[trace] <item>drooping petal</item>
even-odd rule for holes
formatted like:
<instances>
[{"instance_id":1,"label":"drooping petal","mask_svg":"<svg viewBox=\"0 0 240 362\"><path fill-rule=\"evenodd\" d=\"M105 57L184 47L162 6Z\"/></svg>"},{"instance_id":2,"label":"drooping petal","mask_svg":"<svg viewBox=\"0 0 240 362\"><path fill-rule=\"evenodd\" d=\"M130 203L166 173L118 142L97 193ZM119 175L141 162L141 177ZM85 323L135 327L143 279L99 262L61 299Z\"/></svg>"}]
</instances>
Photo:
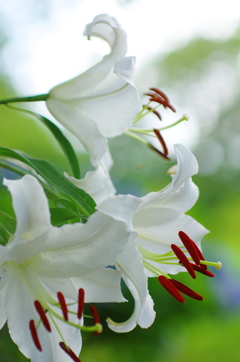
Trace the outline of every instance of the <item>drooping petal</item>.
<instances>
[{"instance_id":1,"label":"drooping petal","mask_svg":"<svg viewBox=\"0 0 240 362\"><path fill-rule=\"evenodd\" d=\"M102 201L114 195L115 193L115 189L110 178L109 174L107 174L101 166L98 166L95 171L89 171L84 178L84 179L79 180L74 178L75 177L69 177L65 175L69 181L73 183L76 186L84 190L89 194L90 194L96 203L97 204L98 204Z\"/></svg>"},{"instance_id":2,"label":"drooping petal","mask_svg":"<svg viewBox=\"0 0 240 362\"><path fill-rule=\"evenodd\" d=\"M5 308L8 320L9 333L14 341L18 346L20 350L23 354L34 362L51 362L55 361L62 362L66 362L66 355L59 346L59 343L62 339L55 328L52 320L50 320L52 332L50 334L41 323L37 330L40 343L43 351L39 352L33 342L29 327L29 322L32 318L37 326L39 317L34 307L34 299L27 286L25 281L18 274L13 278L12 278L7 288L5 302ZM66 342L77 355L80 351L81 345L81 337L78 330L62 322L57 320L57 323Z\"/></svg>"},{"instance_id":3,"label":"drooping petal","mask_svg":"<svg viewBox=\"0 0 240 362\"><path fill-rule=\"evenodd\" d=\"M35 266L37 273L42 276L56 278L81 277L93 272L97 269L114 264L118 256L123 250L128 241L134 233L127 231L127 226L125 222L115 220L111 217L104 215L99 212L95 212L88 220L86 224L74 224L64 225L59 228L52 228L45 237L45 242L48 247L48 251L42 254L41 259Z\"/></svg>"},{"instance_id":4,"label":"drooping petal","mask_svg":"<svg viewBox=\"0 0 240 362\"><path fill-rule=\"evenodd\" d=\"M81 278L72 278L73 283L76 289L83 288L85 292L85 302L90 303L97 302L95 303L116 302L125 302L126 300L121 293L120 282L122 274L119 270L115 270L110 268L105 268L103 269L99 269L92 273L85 276Z\"/></svg>"},{"instance_id":5,"label":"drooping petal","mask_svg":"<svg viewBox=\"0 0 240 362\"><path fill-rule=\"evenodd\" d=\"M153 322L155 318L155 313L153 309L153 303L151 298L148 293L147 284L147 278L144 272L141 255L137 251L135 243L131 242L133 243L129 243L120 256L116 264L117 268L123 272L125 282L128 287L134 298L135 304L134 311L131 317L126 321L122 323L117 323L111 320L110 318L107 320L109 328L117 332L122 333L131 331L138 324L143 328L148 328Z\"/></svg>"},{"instance_id":6,"label":"drooping petal","mask_svg":"<svg viewBox=\"0 0 240 362\"><path fill-rule=\"evenodd\" d=\"M108 42L111 48L111 52L103 58L103 60L82 74L72 79L53 88L50 92L49 98L52 98L66 100L70 100L74 98L80 98L87 97L92 94L94 94L94 88L98 85L107 77L116 60L124 57L127 51L126 38L126 33L120 26L116 19L105 14L95 16L92 23L87 24L84 34L89 38L93 36L99 37ZM47 99L47 106L49 103Z\"/></svg>"},{"instance_id":7,"label":"drooping petal","mask_svg":"<svg viewBox=\"0 0 240 362\"><path fill-rule=\"evenodd\" d=\"M74 101L70 101L67 103L64 101L48 97L47 104L49 110L57 120L67 128L79 139L86 149L90 156L93 164L99 164L102 158L107 150L107 139L100 133L95 121L79 109L74 103Z\"/></svg>"},{"instance_id":8,"label":"drooping petal","mask_svg":"<svg viewBox=\"0 0 240 362\"><path fill-rule=\"evenodd\" d=\"M36 178L30 175L26 175L18 180L3 180L3 184L8 187L13 199L13 206L17 221L17 225L15 233L14 242L18 244L26 241L27 240L29 241L46 232L51 226L49 209L47 199L40 184L36 179Z\"/></svg>"},{"instance_id":9,"label":"drooping petal","mask_svg":"<svg viewBox=\"0 0 240 362\"><path fill-rule=\"evenodd\" d=\"M177 159L177 173L173 176L172 181L166 188L158 192L154 192L150 193L142 198L143 202L140 208L153 207L166 207L175 209L184 212L188 211L196 202L198 198L199 194L198 188L192 181L190 177L197 173L198 169L198 165L195 156L191 153L192 152L180 144L176 144L175 148Z\"/></svg>"}]
</instances>

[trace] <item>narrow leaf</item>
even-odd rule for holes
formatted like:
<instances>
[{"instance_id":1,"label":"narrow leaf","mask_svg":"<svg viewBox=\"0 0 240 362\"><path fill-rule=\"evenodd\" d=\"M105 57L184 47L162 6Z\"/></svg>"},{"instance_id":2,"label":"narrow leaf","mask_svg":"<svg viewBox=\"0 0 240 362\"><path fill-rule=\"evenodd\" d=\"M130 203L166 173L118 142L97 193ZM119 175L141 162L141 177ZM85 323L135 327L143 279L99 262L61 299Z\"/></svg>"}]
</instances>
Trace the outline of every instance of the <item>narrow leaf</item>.
<instances>
[{"instance_id":1,"label":"narrow leaf","mask_svg":"<svg viewBox=\"0 0 240 362\"><path fill-rule=\"evenodd\" d=\"M43 123L51 132L59 144L66 156L70 165L72 172L73 176L78 179L80 179L80 169L77 157L73 148L71 144L58 127L52 122L47 118L35 112L16 107L10 106L8 105L9 108L29 114L35 117Z\"/></svg>"}]
</instances>

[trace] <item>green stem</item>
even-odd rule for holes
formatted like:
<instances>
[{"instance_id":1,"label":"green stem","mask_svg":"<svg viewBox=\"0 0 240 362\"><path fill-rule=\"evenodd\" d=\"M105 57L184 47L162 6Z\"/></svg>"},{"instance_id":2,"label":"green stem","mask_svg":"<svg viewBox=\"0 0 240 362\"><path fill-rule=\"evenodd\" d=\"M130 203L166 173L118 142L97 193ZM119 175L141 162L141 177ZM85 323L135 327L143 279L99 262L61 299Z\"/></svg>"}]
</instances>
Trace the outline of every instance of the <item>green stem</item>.
<instances>
[{"instance_id":1,"label":"green stem","mask_svg":"<svg viewBox=\"0 0 240 362\"><path fill-rule=\"evenodd\" d=\"M10 98L2 100L0 100L0 104L5 104L19 102L30 102L45 101L49 96L49 94L41 94L39 95L34 96L18 97Z\"/></svg>"}]
</instances>

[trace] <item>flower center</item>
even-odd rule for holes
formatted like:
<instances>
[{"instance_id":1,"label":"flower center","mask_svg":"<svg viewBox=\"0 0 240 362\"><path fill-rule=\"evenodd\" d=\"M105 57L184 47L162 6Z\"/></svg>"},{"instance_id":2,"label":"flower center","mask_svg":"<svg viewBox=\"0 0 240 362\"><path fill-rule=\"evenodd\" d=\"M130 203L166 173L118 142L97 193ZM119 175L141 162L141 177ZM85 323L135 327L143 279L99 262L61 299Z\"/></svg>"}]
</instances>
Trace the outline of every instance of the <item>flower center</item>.
<instances>
[{"instance_id":1,"label":"flower center","mask_svg":"<svg viewBox=\"0 0 240 362\"><path fill-rule=\"evenodd\" d=\"M214 277L214 274L208 270L208 265L213 266L219 270L222 266L221 262L212 262L206 261L201 251L196 244L187 234L180 230L179 236L183 244L180 248L174 244L171 245L171 251L161 255L150 252L139 245L137 247L143 258L143 264L146 269L157 276L160 283L174 298L180 302L185 302L185 300L181 294L182 293L196 300L203 300L203 297L196 293L186 286L179 282L173 279L159 268L156 264L166 264L174 266L182 265L195 280L196 276L196 271L210 277Z\"/></svg>"}]
</instances>

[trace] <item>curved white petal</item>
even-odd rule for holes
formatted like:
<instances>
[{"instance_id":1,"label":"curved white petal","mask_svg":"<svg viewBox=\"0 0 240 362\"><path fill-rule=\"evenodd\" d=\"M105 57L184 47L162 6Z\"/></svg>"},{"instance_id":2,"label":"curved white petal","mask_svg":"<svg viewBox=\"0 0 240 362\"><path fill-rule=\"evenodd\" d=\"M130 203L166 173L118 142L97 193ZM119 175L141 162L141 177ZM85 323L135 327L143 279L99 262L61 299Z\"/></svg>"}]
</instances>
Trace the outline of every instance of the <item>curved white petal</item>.
<instances>
[{"instance_id":1,"label":"curved white petal","mask_svg":"<svg viewBox=\"0 0 240 362\"><path fill-rule=\"evenodd\" d=\"M128 227L128 230L133 230L132 220L135 213L142 201L138 198L134 196L130 195L117 195L109 198L105 200L98 205L97 204L97 209L102 213L106 215L108 215L112 217L116 220L122 221L126 223Z\"/></svg>"},{"instance_id":2,"label":"curved white petal","mask_svg":"<svg viewBox=\"0 0 240 362\"><path fill-rule=\"evenodd\" d=\"M138 324L143 328L148 328L153 322L155 318L155 313L153 309L153 303L151 298L148 293L147 284L147 278L144 272L141 255L137 251L135 243L129 243L123 252L119 257L116 265L123 273L124 277L123 278L125 282L132 294L134 298L135 304L134 311L131 317L125 322L121 323L117 323L108 318L108 327L116 332L122 333L131 331Z\"/></svg>"},{"instance_id":3,"label":"curved white petal","mask_svg":"<svg viewBox=\"0 0 240 362\"><path fill-rule=\"evenodd\" d=\"M92 23L88 24L85 29L85 34L89 37L94 36L99 37L108 42L111 48L111 52L103 58L103 60L82 74L72 79L53 88L50 92L49 98L56 98L64 100L70 100L74 98L84 97L88 96L94 92L95 87L99 85L106 78L117 59L123 58L127 51L126 38L126 33L117 22L115 18L103 14L94 18Z\"/></svg>"},{"instance_id":4,"label":"curved white petal","mask_svg":"<svg viewBox=\"0 0 240 362\"><path fill-rule=\"evenodd\" d=\"M47 252L41 255L41 260L35 267L38 274L42 276L56 278L81 277L93 272L97 269L114 264L118 256L123 250L128 241L132 237L132 233L126 230L126 223L115 220L111 217L95 212L88 220L86 224L74 224L64 225L59 228L52 228L46 236L45 243L49 246Z\"/></svg>"},{"instance_id":5,"label":"curved white petal","mask_svg":"<svg viewBox=\"0 0 240 362\"><path fill-rule=\"evenodd\" d=\"M99 131L96 123L94 119L85 114L72 102L67 103L63 101L49 97L47 101L47 105L49 110L57 120L72 132L82 143L90 155L93 164L99 163L107 150L107 140Z\"/></svg>"},{"instance_id":6,"label":"curved white petal","mask_svg":"<svg viewBox=\"0 0 240 362\"><path fill-rule=\"evenodd\" d=\"M44 233L51 227L50 216L47 199L40 184L36 179L36 178L30 175L26 175L18 180L3 180L3 184L8 187L13 199L13 206L17 221L17 225L15 233L14 243L22 243L33 239ZM23 238L26 239L24 242Z\"/></svg>"},{"instance_id":7,"label":"curved white petal","mask_svg":"<svg viewBox=\"0 0 240 362\"><path fill-rule=\"evenodd\" d=\"M137 240L137 244L155 254L164 254L170 251L170 245L175 244L179 246L183 245L178 235L179 231L183 231L193 239L199 247L201 239L209 232L205 228L191 217L173 209L161 208L148 208L142 210L135 214L133 222L135 231L138 233Z\"/></svg>"},{"instance_id":8,"label":"curved white petal","mask_svg":"<svg viewBox=\"0 0 240 362\"><path fill-rule=\"evenodd\" d=\"M191 181L191 176L195 175L198 171L198 165L195 156L187 148L180 144L176 144L175 148L177 159L177 170L176 174L172 178L172 182L164 189L162 191L150 193L142 198L143 204L139 207L143 208L150 207L171 207L177 210L184 212L188 211L195 203L198 199L199 193L197 186Z\"/></svg>"},{"instance_id":9,"label":"curved white petal","mask_svg":"<svg viewBox=\"0 0 240 362\"><path fill-rule=\"evenodd\" d=\"M125 302L126 300L121 293L120 282L122 274L119 270L114 270L110 268L105 268L103 269L99 269L92 273L85 276L81 278L73 278L71 279L76 289L83 288L85 292L85 302L90 303L97 302L95 303L116 302Z\"/></svg>"},{"instance_id":10,"label":"curved white petal","mask_svg":"<svg viewBox=\"0 0 240 362\"><path fill-rule=\"evenodd\" d=\"M42 348L42 352L37 350L33 342L29 327L29 322L32 318L37 326L39 317L33 305L34 299L23 279L18 274L13 278L12 278L7 288L5 300L5 308L8 320L9 333L14 341L18 346L20 350L23 354L34 362L51 362L55 361L62 362L66 362L67 356L63 350L59 347L59 343L62 339L51 321L52 333L48 333L45 328L41 323L37 331ZM78 355L81 347L81 337L79 331L60 321L56 321L60 329L62 334L70 348Z\"/></svg>"},{"instance_id":11,"label":"curved white petal","mask_svg":"<svg viewBox=\"0 0 240 362\"><path fill-rule=\"evenodd\" d=\"M107 174L101 166L97 166L96 170L87 172L86 177L85 175L84 179L79 180L74 178L75 177L70 177L66 175L65 176L68 180L76 186L84 190L89 194L90 194L94 201L98 204L102 201L114 195L115 193L115 189L110 178L109 174Z\"/></svg>"}]
</instances>

